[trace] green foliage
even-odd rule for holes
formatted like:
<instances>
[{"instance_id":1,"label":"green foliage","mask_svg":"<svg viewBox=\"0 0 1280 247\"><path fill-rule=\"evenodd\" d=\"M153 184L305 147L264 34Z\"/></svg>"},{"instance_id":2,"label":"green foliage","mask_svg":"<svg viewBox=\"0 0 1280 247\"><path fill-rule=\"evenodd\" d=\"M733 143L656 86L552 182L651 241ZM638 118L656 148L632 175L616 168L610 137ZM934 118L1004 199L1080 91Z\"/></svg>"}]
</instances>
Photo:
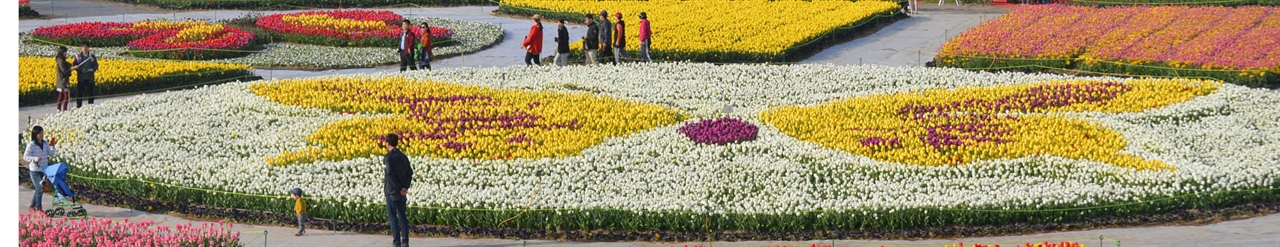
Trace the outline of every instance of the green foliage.
<instances>
[{"instance_id":1,"label":"green foliage","mask_svg":"<svg viewBox=\"0 0 1280 247\"><path fill-rule=\"evenodd\" d=\"M234 70L228 71L210 70L197 72L172 74L153 78L138 80L125 83L107 83L99 82L94 85L98 92L94 95L105 95L140 92L152 90L203 84L214 82L223 82L240 78L248 80L254 76L250 70ZM36 89L20 95L18 100L20 106L27 106L54 103L57 97L56 91L51 87L43 89Z\"/></svg>"},{"instance_id":2,"label":"green foliage","mask_svg":"<svg viewBox=\"0 0 1280 247\"><path fill-rule=\"evenodd\" d=\"M409 205L407 214L410 224L423 224L470 228L495 228L501 223L505 227L554 230L663 231L692 232L735 230L765 232L828 230L874 230L958 226L985 226L1024 223L1053 223L1076 222L1097 218L1161 213L1173 210L1211 208L1280 200L1280 181L1271 185L1254 189L1185 194L1090 206L1058 205L1040 208L940 208L936 207L892 209L888 208L844 210L818 210L792 214L754 214L695 211L640 211L606 208L574 209L552 209L546 208L516 209L451 208L416 205ZM293 199L283 192L279 195L257 195L210 190L130 179L97 178L81 174L72 174L74 182L93 188L148 198L163 198L169 202L263 211L284 214L292 214ZM385 206L378 202L366 202L329 198L307 197L309 216L348 222L385 222Z\"/></svg>"}]
</instances>

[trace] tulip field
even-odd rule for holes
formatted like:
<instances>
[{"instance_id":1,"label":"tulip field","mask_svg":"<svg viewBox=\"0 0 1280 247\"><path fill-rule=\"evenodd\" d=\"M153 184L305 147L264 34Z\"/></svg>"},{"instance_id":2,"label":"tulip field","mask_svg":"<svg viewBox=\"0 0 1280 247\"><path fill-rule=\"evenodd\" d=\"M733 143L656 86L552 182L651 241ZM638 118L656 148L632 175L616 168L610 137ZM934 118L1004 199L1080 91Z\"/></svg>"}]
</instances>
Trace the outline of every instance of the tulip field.
<instances>
[{"instance_id":1,"label":"tulip field","mask_svg":"<svg viewBox=\"0 0 1280 247\"><path fill-rule=\"evenodd\" d=\"M86 42L91 46L127 46L131 54L138 57L173 59L202 60L230 57L243 56L252 52L255 38L254 34L240 29L219 24L207 23L203 21L166 21L162 20L131 23L111 22L85 22L35 28L31 33L31 37L54 43L66 44L74 47Z\"/></svg>"},{"instance_id":2,"label":"tulip field","mask_svg":"<svg viewBox=\"0 0 1280 247\"><path fill-rule=\"evenodd\" d=\"M334 25L338 23L359 23L350 19L334 19L318 12L302 12L265 16L251 20L248 25L264 24L263 29L280 28L280 32L268 31L263 34L281 37L256 37L247 50L233 49L229 47L190 49L167 48L155 50L140 50L144 41L167 40L163 34L143 36L147 33L130 28L145 23L76 23L38 28L31 33L20 35L21 39L39 42L24 42L20 44L19 53L25 56L53 56L57 45L78 46L79 41L90 38L94 51L101 57L146 57L192 59L245 64L261 68L288 68L321 69L368 67L398 63L400 58L393 52L388 52L389 47L394 47L386 37L389 29L398 30L401 17L388 11L342 11L344 15L361 16L381 15L394 21L382 22L376 31L349 30L349 35L364 35L367 39L334 39L317 37L340 37L328 32L322 32L315 26L281 24L284 16L309 16L307 20L328 21L322 25ZM495 24L438 18L417 18L412 20L415 32L422 32L417 23L427 22L432 26L434 41L437 45L434 50L436 58L447 58L476 52L495 45L503 39L503 29ZM231 25L220 23L203 23L207 26L222 26L226 29L240 30ZM76 30L96 28L104 32L81 32ZM362 45L383 45L372 47L357 47ZM292 34L310 32L316 35ZM223 55L208 55L219 52Z\"/></svg>"},{"instance_id":3,"label":"tulip field","mask_svg":"<svg viewBox=\"0 0 1280 247\"><path fill-rule=\"evenodd\" d=\"M208 83L240 79L247 80L253 78L252 69L248 65L211 62L187 61L178 62L158 60L125 60L101 58L99 62L99 72L95 73L95 84L99 95L125 93L195 84ZM52 103L56 100L55 77L55 57L20 56L18 66L19 106L25 106ZM71 88L75 89L78 82L75 73L69 79Z\"/></svg>"},{"instance_id":4,"label":"tulip field","mask_svg":"<svg viewBox=\"0 0 1280 247\"><path fill-rule=\"evenodd\" d=\"M153 6L165 9L183 10L200 9L235 9L250 10L273 9L299 9L322 8L361 8L418 6L422 7L435 6L480 5L490 4L490 0L433 0L429 1L423 0L282 0L260 1L221 1L199 0L109 0L107 1Z\"/></svg>"},{"instance_id":5,"label":"tulip field","mask_svg":"<svg viewBox=\"0 0 1280 247\"><path fill-rule=\"evenodd\" d=\"M1067 0L1066 3L1077 5L1096 6L1115 6L1138 5L1213 5L1232 6L1255 5L1280 5L1280 1L1274 0L1185 0Z\"/></svg>"},{"instance_id":6,"label":"tulip field","mask_svg":"<svg viewBox=\"0 0 1280 247\"><path fill-rule=\"evenodd\" d=\"M265 29L273 31L285 41L297 43L336 46L396 47L399 41L398 37L402 31L401 22L403 18L398 14L385 10L376 11L364 10L326 10L324 11L310 11L294 13L269 15L258 18L256 25ZM453 34L453 30L437 27L430 27L433 44L442 47ZM415 23L411 28L411 32L420 37L424 31Z\"/></svg>"},{"instance_id":7,"label":"tulip field","mask_svg":"<svg viewBox=\"0 0 1280 247\"><path fill-rule=\"evenodd\" d=\"M1211 78L1244 85L1257 86L1280 83L1280 7L1249 6L1241 7L1193 7L1179 6L1102 8L1058 5L1040 5L1023 7L973 28L948 41L941 47L935 60L939 66L984 70L1018 69L1041 70L1078 70L1105 74Z\"/></svg>"},{"instance_id":8,"label":"tulip field","mask_svg":"<svg viewBox=\"0 0 1280 247\"><path fill-rule=\"evenodd\" d=\"M107 219L84 218L80 219L55 218L46 216L42 213L20 214L18 225L18 246L100 246L111 247L146 246L244 246L239 242L240 233L230 230L231 225L220 222L215 224L205 223L197 227L190 223L177 225L173 227L155 226L153 222L130 222L126 219L118 221Z\"/></svg>"},{"instance_id":9,"label":"tulip field","mask_svg":"<svg viewBox=\"0 0 1280 247\"><path fill-rule=\"evenodd\" d=\"M1263 89L1197 79L1140 79L1004 72L990 73L951 68L809 65L717 65L684 63L655 63L597 67L507 67L344 75L317 78L226 83L196 89L103 102L94 107L52 115L35 123L60 140L58 161L73 164L72 183L94 189L183 203L291 214L293 203L287 189L298 187L308 192L309 216L348 223L385 223L381 135L401 133L415 173L408 195L410 224L465 229L469 234L499 236L517 230L649 233L645 239L680 238L650 232L755 232L908 230L935 227L982 227L1015 224L1068 224L1108 217L1156 214L1173 210L1217 208L1280 200L1280 96Z\"/></svg>"},{"instance_id":10,"label":"tulip field","mask_svg":"<svg viewBox=\"0 0 1280 247\"><path fill-rule=\"evenodd\" d=\"M512 14L529 16L541 14L549 20L560 18L573 22L583 22L584 14L593 14L599 23L598 12L608 10L610 23L617 23L613 13L621 11L626 27L627 51L638 51L641 45L638 39L639 21L637 14L647 12L653 34L651 52L653 59L666 61L753 62L774 62L799 60L807 53L817 50L816 43L846 35L869 22L894 16L901 7L898 2L883 0L859 1L730 1L726 0L686 1L667 0L645 1L571 1L549 0L503 0L498 10ZM573 37L575 50L581 50L581 38Z\"/></svg>"}]
</instances>

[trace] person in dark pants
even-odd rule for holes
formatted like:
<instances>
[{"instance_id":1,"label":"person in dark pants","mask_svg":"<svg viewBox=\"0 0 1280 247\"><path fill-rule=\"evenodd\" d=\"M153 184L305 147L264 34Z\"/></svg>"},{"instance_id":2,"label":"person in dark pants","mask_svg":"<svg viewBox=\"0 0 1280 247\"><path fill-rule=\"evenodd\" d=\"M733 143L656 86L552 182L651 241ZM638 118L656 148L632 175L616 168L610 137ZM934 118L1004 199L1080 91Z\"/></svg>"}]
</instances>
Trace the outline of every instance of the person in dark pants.
<instances>
[{"instance_id":1,"label":"person in dark pants","mask_svg":"<svg viewBox=\"0 0 1280 247\"><path fill-rule=\"evenodd\" d=\"M88 43L86 42L81 45L81 53L75 55L72 68L77 72L77 108L82 107L82 101L87 99L89 104L94 104L94 97L96 88L94 75L98 68L98 62L95 55L89 51Z\"/></svg>"},{"instance_id":2,"label":"person in dark pants","mask_svg":"<svg viewBox=\"0 0 1280 247\"><path fill-rule=\"evenodd\" d=\"M599 15L601 19L601 22L597 24L599 35L600 54L599 57L604 58L607 63L613 60L611 58L613 54L612 46L613 36L612 27L613 29L613 23L608 20L608 12L602 10Z\"/></svg>"},{"instance_id":3,"label":"person in dark pants","mask_svg":"<svg viewBox=\"0 0 1280 247\"><path fill-rule=\"evenodd\" d=\"M641 12L639 15L640 20L639 25L638 36L640 43L639 59L643 59L647 62L652 62L652 58L650 56L650 48L651 44L652 32L650 28L650 23L645 12Z\"/></svg>"},{"instance_id":4,"label":"person in dark pants","mask_svg":"<svg viewBox=\"0 0 1280 247\"><path fill-rule=\"evenodd\" d=\"M411 24L409 20L402 20L402 34L398 42L398 51L400 58L400 71L403 72L407 70L417 70L414 58L414 51L418 38L411 31Z\"/></svg>"},{"instance_id":5,"label":"person in dark pants","mask_svg":"<svg viewBox=\"0 0 1280 247\"><path fill-rule=\"evenodd\" d=\"M406 156L397 148L399 137L395 134L389 134L385 137L384 146L388 151L383 162L385 166L384 173L384 193L386 197L389 224L394 246L409 246L408 237L409 227L407 221L406 209L407 201L407 191L410 187L413 174L413 170Z\"/></svg>"},{"instance_id":6,"label":"person in dark pants","mask_svg":"<svg viewBox=\"0 0 1280 247\"><path fill-rule=\"evenodd\" d=\"M522 43L522 48L527 52L524 60L526 64L531 66L539 64L538 55L539 57L543 44L542 39L543 33L542 31L543 27L540 21L541 15L534 15L532 20L533 24L528 35Z\"/></svg>"},{"instance_id":7,"label":"person in dark pants","mask_svg":"<svg viewBox=\"0 0 1280 247\"><path fill-rule=\"evenodd\" d=\"M423 35L417 49L418 51L417 60L419 69L427 70L431 70L430 63L434 55L433 51L432 34L428 23L424 22L420 24L421 26Z\"/></svg>"}]
</instances>

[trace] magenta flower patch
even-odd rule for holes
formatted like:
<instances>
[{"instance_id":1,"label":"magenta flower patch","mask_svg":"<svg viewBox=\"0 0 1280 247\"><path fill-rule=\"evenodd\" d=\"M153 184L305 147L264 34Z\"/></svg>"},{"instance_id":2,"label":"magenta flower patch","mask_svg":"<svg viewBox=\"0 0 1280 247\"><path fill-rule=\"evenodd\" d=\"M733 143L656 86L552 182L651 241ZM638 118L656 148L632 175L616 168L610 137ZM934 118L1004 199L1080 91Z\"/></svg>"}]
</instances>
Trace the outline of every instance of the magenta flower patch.
<instances>
[{"instance_id":1,"label":"magenta flower patch","mask_svg":"<svg viewBox=\"0 0 1280 247\"><path fill-rule=\"evenodd\" d=\"M721 145L750 141L755 140L758 133L758 127L750 123L737 118L724 117L713 119L706 119L683 126L678 131L697 143Z\"/></svg>"}]
</instances>

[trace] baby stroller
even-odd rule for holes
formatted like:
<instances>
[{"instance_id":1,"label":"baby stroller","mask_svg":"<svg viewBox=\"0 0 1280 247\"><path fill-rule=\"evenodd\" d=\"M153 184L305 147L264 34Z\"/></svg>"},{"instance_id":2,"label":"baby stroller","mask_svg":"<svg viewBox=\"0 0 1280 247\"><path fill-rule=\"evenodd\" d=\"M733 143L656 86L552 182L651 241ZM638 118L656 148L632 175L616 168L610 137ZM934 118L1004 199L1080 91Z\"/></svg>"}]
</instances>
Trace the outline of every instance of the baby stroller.
<instances>
[{"instance_id":1,"label":"baby stroller","mask_svg":"<svg viewBox=\"0 0 1280 247\"><path fill-rule=\"evenodd\" d=\"M87 216L87 212L81 204L75 202L75 195L66 182L67 173L69 166L65 163L56 163L45 168L45 173L57 197L53 200L54 209L46 209L45 214L49 216L56 217L60 216L77 217Z\"/></svg>"}]
</instances>

